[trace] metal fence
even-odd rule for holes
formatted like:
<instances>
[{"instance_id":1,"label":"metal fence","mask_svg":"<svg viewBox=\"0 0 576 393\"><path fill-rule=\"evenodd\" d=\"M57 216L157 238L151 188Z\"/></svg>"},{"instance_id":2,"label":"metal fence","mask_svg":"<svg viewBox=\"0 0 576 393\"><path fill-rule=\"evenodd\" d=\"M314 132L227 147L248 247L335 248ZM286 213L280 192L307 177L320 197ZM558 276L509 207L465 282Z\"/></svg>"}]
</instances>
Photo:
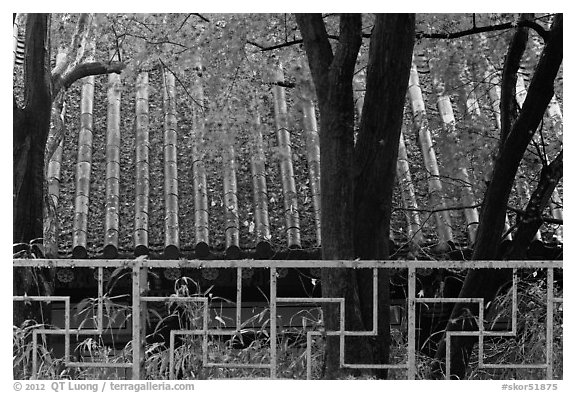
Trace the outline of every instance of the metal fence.
<instances>
[{"instance_id":1,"label":"metal fence","mask_svg":"<svg viewBox=\"0 0 576 393\"><path fill-rule=\"evenodd\" d=\"M405 370L407 379L415 379L417 374L416 349L416 303L470 303L478 305L479 321L484 321L485 304L483 298L447 298L423 297L416 293L416 269L513 269L511 327L508 331L496 331L487 329L484 323L478 323L478 331L451 331L446 333L447 347L446 375L450 376L450 341L453 336L477 336L479 341L479 368L544 369L548 380L553 378L553 331L554 303L562 303L562 298L554 295L554 269L563 269L562 261L336 261L290 260L150 260L141 257L134 260L103 260L17 259L13 261L14 268L22 267L41 268L94 268L98 284L98 295L94 328L72 328L70 323L71 313L71 301L69 296L13 296L14 302L41 302L64 303L64 326L59 328L38 328L32 332L32 342L35 348L40 335L55 335L64 337L64 362L67 367L100 368L122 368L132 371L127 374L133 379L144 379L146 307L149 302L175 301L173 296L147 296L148 269L154 268L201 269L211 268L224 269L237 269L235 328L209 327L209 296L191 296L177 301L199 303L202 310L202 327L194 330L171 330L169 351L170 361L170 379L175 378L174 362L176 337L189 335L201 337L203 367L232 368L249 368L269 370L270 379L278 378L277 340L280 333L277 324L277 308L279 304L312 304L333 303L339 305L340 325L338 331L310 330L305 332L306 339L307 378L312 378L312 343L315 336L339 336L340 356L340 365L345 368L378 369L396 369ZM299 297L277 297L278 270L288 268L319 268L373 269L373 329L369 331L347 331L344 326L346 309L343 298ZM408 278L406 303L407 339L407 362L399 364L350 364L345 362L345 337L377 335L377 322L378 275L379 269L406 269ZM546 344L545 362L537 364L492 364L484 361L483 342L488 337L515 337L518 327L518 282L517 273L518 269L544 269L546 273L546 318L545 322ZM208 338L215 336L232 336L238 334L243 322L242 315L243 269L263 268L269 270L269 329L269 363L252 364L212 362L208 355ZM71 335L99 335L105 332L103 304L105 268L123 268L131 270L131 292L132 361L120 362L80 362L72 360L70 340ZM38 353L32 351L32 378L36 379L38 375Z\"/></svg>"}]
</instances>

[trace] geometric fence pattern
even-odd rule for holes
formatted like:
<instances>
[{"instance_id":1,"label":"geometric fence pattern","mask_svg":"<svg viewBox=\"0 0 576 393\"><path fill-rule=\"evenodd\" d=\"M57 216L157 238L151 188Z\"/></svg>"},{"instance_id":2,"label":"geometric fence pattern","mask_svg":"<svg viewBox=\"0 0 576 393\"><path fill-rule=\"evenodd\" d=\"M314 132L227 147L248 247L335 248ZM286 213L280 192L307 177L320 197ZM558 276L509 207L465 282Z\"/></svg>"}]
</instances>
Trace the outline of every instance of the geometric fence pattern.
<instances>
[{"instance_id":1,"label":"geometric fence pattern","mask_svg":"<svg viewBox=\"0 0 576 393\"><path fill-rule=\"evenodd\" d=\"M200 303L202 310L202 327L189 330L171 330L170 335L170 378L175 379L174 362L175 340L178 335L200 336L202 340L202 362L204 367L233 368L255 368L268 369L270 379L277 379L277 346L271 344L269 348L270 362L261 364L229 363L214 363L208 357L208 336L237 335L242 325L242 273L244 269L263 268L269 270L269 301L270 325L268 331L271 343L277 343L278 332L277 319L277 306L283 303L306 304L334 303L339 305L340 327L334 331L307 330L307 377L312 378L311 361L312 342L315 335L338 336L340 345L340 363L341 367L373 369L381 368L406 370L407 379L416 379L416 303L450 302L474 303L478 305L480 322L484 320L484 300L480 298L434 298L418 297L416 293L416 269L513 269L511 327L510 331L493 331L485 328L484 323L478 323L478 331L452 331L447 334L447 354L446 375L450 376L450 339L456 335L477 336L479 341L479 368L537 368L546 370L546 379L553 379L553 320L554 304L563 300L554 296L553 270L563 268L562 261L363 261L337 260L333 261L297 260L151 260L141 257L134 260L114 260L14 259L13 267L73 268L80 267L97 269L98 295L95 328L75 329L70 327L71 302L69 296L13 296L14 301L64 302L64 328L36 329L32 335L33 346L37 344L39 335L60 335L64 337L64 361L67 367L100 368L110 367L130 369L132 379L144 379L145 309L148 302L174 301L175 297L158 297L146 296L147 286L147 273L149 268L176 268L199 269L213 268L237 270L235 328L209 328L209 298L196 296L178 297L178 301ZM345 336L368 336L377 334L377 307L373 307L373 331L346 331L343 323L346 311L343 298L299 297L277 297L278 270L288 268L320 268L373 269L373 306L378 296L377 278L379 269L406 269L408 273L407 312L407 362L400 364L346 364L344 357ZM498 364L484 363L483 344L485 338L494 336L513 337L517 334L517 269L547 269L546 322L546 361L540 364ZM103 294L104 268L120 268L130 269L132 276L131 316L132 328L132 361L120 363L92 362L77 362L70 359L70 335L101 335L105 329L103 319ZM37 355L35 350L32 355L32 379L36 379L38 367Z\"/></svg>"}]
</instances>

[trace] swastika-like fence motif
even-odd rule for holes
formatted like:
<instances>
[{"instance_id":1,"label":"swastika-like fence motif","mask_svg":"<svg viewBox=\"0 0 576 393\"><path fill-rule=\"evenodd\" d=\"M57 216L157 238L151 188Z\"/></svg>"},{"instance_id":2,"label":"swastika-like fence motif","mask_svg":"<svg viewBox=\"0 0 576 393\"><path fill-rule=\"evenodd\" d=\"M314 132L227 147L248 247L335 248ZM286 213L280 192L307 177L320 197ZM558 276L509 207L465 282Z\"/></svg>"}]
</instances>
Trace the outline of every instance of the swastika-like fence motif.
<instances>
[{"instance_id":1,"label":"swastika-like fence motif","mask_svg":"<svg viewBox=\"0 0 576 393\"><path fill-rule=\"evenodd\" d=\"M478 323L478 331L451 331L446 334L447 344L446 376L450 376L450 341L453 336L476 336L479 341L479 368L544 369L548 380L553 378L553 330L554 304L562 302L562 298L554 295L554 269L563 269L562 261L442 261L438 262L420 261L329 261L299 260L149 260L144 257L133 260L40 260L14 259L13 267L54 268L95 268L98 285L98 293L95 328L71 328L70 296L13 296L14 301L62 302L64 306L64 327L35 329L32 335L33 346L37 345L39 335L57 335L65 337L64 362L67 367L100 368L122 368L131 370L131 379L146 379L144 367L145 323L145 311L147 303L154 302L174 301L175 297L147 296L148 269L157 268L188 269L236 269L237 273L235 308L235 327L223 329L209 326L209 298L205 296L178 297L177 301L199 303L202 310L202 325L195 329L170 331L170 378L176 378L174 367L175 342L177 336L200 336L202 344L202 363L204 367L268 369L271 380L278 377L277 349L278 335L282 333L277 323L277 306L284 303L301 304L335 303L339 305L340 325L338 331L308 330L306 336L307 377L312 378L312 341L315 336L339 336L340 356L340 365L346 368L369 369L405 369L407 379L415 379L417 367L416 352L416 303L469 303L478 305L480 321L484 321L485 304L483 298L440 298L422 297L416 294L416 269L513 269L511 328L506 331L495 331L488 328L489 324ZM408 278L406 303L407 341L407 362L399 364L350 364L345 361L345 338L353 336L369 336L377 334L377 302L378 294L377 277L380 269L406 269ZM346 311L343 298L301 297L277 297L277 285L280 269L319 268L373 269L373 329L369 331L347 331L344 325ZM536 364L492 364L484 360L483 345L485 339L491 337L515 337L518 329L518 280L516 272L520 269L544 269L546 273L546 347L545 362ZM73 362L70 351L70 338L74 335L101 335L106 328L103 321L104 268L125 268L131 271L131 296L132 360L124 362ZM212 362L208 356L209 337L220 336L231 336L238 334L245 319L242 315L242 283L243 271L257 268L269 270L269 291L268 305L270 318L267 330L269 337L269 363L225 363ZM32 379L38 378L38 354L33 350L32 359Z\"/></svg>"}]
</instances>

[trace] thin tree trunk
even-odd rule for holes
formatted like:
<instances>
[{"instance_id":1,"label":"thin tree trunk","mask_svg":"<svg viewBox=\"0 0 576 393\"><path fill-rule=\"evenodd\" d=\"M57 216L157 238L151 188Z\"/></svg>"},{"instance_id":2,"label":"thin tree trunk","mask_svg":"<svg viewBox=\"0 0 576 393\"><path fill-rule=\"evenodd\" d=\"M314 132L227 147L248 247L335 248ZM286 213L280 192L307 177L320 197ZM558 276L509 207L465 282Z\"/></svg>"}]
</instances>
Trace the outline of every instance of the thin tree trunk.
<instances>
[{"instance_id":1,"label":"thin tree trunk","mask_svg":"<svg viewBox=\"0 0 576 393\"><path fill-rule=\"evenodd\" d=\"M529 35L529 29L526 27L517 27L509 45L502 73L502 82L501 80L503 94L501 95L500 104L501 125L500 126L500 145L503 145L510 133L512 125L517 116L516 99L513 93L516 87L517 78L517 74L522 57L525 51ZM520 20L532 19L534 15L526 14L521 14Z\"/></svg>"},{"instance_id":2,"label":"thin tree trunk","mask_svg":"<svg viewBox=\"0 0 576 393\"><path fill-rule=\"evenodd\" d=\"M488 92L493 114L494 123L498 130L501 130L500 100L501 94L500 81L497 75L497 71L491 66L489 64L486 73L486 78L490 86ZM512 241L512 237L510 229L510 222L507 212L505 215L505 222L503 230L503 234L506 234L503 240ZM493 167L490 171L484 174L484 179L487 184L489 183L492 176Z\"/></svg>"},{"instance_id":3,"label":"thin tree trunk","mask_svg":"<svg viewBox=\"0 0 576 393\"><path fill-rule=\"evenodd\" d=\"M523 174L522 175L519 168L520 174L516 181L515 186L516 192L520 200L522 208L526 208L530 200L531 195L529 186L527 181ZM542 241L542 237L539 228L534 235L533 241Z\"/></svg>"},{"instance_id":4,"label":"thin tree trunk","mask_svg":"<svg viewBox=\"0 0 576 393\"><path fill-rule=\"evenodd\" d=\"M176 98L175 75L164 68L163 72L164 96L163 94L164 111L164 188L165 210L165 235L164 256L168 259L178 259L180 252L179 227L178 214L179 210L178 197L177 147L178 137L178 130L176 106Z\"/></svg>"},{"instance_id":5,"label":"thin tree trunk","mask_svg":"<svg viewBox=\"0 0 576 393\"><path fill-rule=\"evenodd\" d=\"M149 196L149 119L148 96L148 72L143 72L138 75L136 83L136 120L135 124L136 132L136 174L135 199L134 252L136 256L145 255L149 254L148 235L148 218Z\"/></svg>"},{"instance_id":6,"label":"thin tree trunk","mask_svg":"<svg viewBox=\"0 0 576 393\"><path fill-rule=\"evenodd\" d=\"M530 188L527 180L523 170L521 167L519 167L518 174L515 186L516 186L516 191L520 199L522 206L527 206L530 199ZM518 73L516 81L516 101L519 108L523 106L526 98L527 92L523 75ZM541 241L542 237L541 236L540 230L537 230L533 240L537 241Z\"/></svg>"}]
</instances>

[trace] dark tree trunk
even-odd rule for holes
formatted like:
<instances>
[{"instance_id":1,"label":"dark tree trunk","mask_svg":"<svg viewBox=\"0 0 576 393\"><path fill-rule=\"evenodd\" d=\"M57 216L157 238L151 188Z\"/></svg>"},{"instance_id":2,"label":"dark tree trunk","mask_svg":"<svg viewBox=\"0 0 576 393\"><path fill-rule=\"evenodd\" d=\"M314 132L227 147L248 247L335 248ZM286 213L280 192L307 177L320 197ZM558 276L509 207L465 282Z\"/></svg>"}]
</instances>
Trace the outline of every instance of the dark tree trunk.
<instances>
[{"instance_id":1,"label":"dark tree trunk","mask_svg":"<svg viewBox=\"0 0 576 393\"><path fill-rule=\"evenodd\" d=\"M26 42L24 72L24 107L19 109L14 96L13 148L13 243L28 243L43 236L43 226L42 222L43 212L44 180L44 151L49 130L52 100L49 61L49 41L48 37L49 18L48 14L28 14L26 28ZM46 295L51 286L47 273L42 271L33 272L27 269L18 269L14 274L14 294L39 294ZM25 310L22 303L14 303L14 324L20 325L27 318L38 318L37 312Z\"/></svg>"},{"instance_id":2,"label":"dark tree trunk","mask_svg":"<svg viewBox=\"0 0 576 393\"><path fill-rule=\"evenodd\" d=\"M49 130L52 101L51 97L50 72L46 59L48 55L48 14L30 14L27 19L26 32L26 44L24 86L24 105L22 109L18 108L14 98L13 149L13 159L14 181L13 187L14 197L13 242L28 242L33 239L42 237L42 217L44 166L44 151Z\"/></svg>"},{"instance_id":3,"label":"dark tree trunk","mask_svg":"<svg viewBox=\"0 0 576 393\"><path fill-rule=\"evenodd\" d=\"M355 149L355 192L354 209L355 213L354 240L355 257L362 259L385 260L389 258L388 241L400 134L414 42L415 26L415 18L413 14L378 14L371 36L364 103L361 122ZM369 346L372 350L374 363L389 363L390 332L389 327L389 274L384 268L378 272L378 336L372 338ZM357 274L363 323L366 329L372 329L372 271L359 270ZM386 377L386 372L380 372L380 377Z\"/></svg>"},{"instance_id":4,"label":"dark tree trunk","mask_svg":"<svg viewBox=\"0 0 576 393\"><path fill-rule=\"evenodd\" d=\"M27 243L43 237L43 214L54 214L53 207L47 203L47 185L45 181L45 152L49 132L53 102L61 103L65 89L78 79L86 76L121 72L126 67L122 62L99 62L81 63L68 70L69 58L63 63L59 73L52 74L50 67L50 18L49 14L28 14L26 25L24 65L24 104L20 108L14 95L13 100L13 243ZM47 295L53 292L53 273L46 269L16 269L13 276L14 294ZM14 303L14 323L19 324L25 320L32 318L39 322L47 320L49 313L40 314L39 309L25 308L23 303ZM78 39L84 33L89 21L86 14L79 19L73 42L70 49L76 56L85 50ZM34 251L35 257L42 257L39 246ZM47 225L54 225L54 220L50 220Z\"/></svg>"},{"instance_id":5,"label":"dark tree trunk","mask_svg":"<svg viewBox=\"0 0 576 393\"><path fill-rule=\"evenodd\" d=\"M555 159L548 165L546 165L542 168L538 185L532 194L523 214L519 220L519 225L515 235L513 244L509 252L505 255L505 259L516 260L526 259L526 252L537 231L543 223L541 215L548 204L554 190L563 176L563 152L561 151Z\"/></svg>"},{"instance_id":6,"label":"dark tree trunk","mask_svg":"<svg viewBox=\"0 0 576 393\"><path fill-rule=\"evenodd\" d=\"M27 113L27 119L21 122L14 121L14 128L18 127L18 132L25 134L23 141L14 141L14 205L13 228L13 243L27 243L34 239L42 238L43 234L42 211L43 207L44 151L46 137L40 134L43 121L49 121Z\"/></svg>"},{"instance_id":7,"label":"dark tree trunk","mask_svg":"<svg viewBox=\"0 0 576 393\"><path fill-rule=\"evenodd\" d=\"M502 144L505 141L509 134L512 125L517 116L518 111L516 97L516 91L517 73L520 66L521 60L526 48L530 30L526 27L518 27L515 32L511 40L506 57L502 74L502 80L501 85L502 96L500 102L501 133L500 140ZM533 19L527 14L521 14L521 20Z\"/></svg>"},{"instance_id":8,"label":"dark tree trunk","mask_svg":"<svg viewBox=\"0 0 576 393\"><path fill-rule=\"evenodd\" d=\"M353 132L354 111L352 85L353 72L360 43L360 15L341 16L339 44L333 56L321 15L296 15L303 38L320 106L320 117L322 240L323 259L386 259L388 255L388 240L392 194L403 108L414 41L414 15L378 15L371 39L367 75L367 89L357 148L354 151ZM344 297L346 310L345 330L372 330L372 271L329 270L322 273L323 297ZM390 340L388 275L382 270L379 274L379 303L378 336L370 339L351 337L346 339L345 362L350 363L387 363ZM330 379L339 376L339 352L338 339L329 337L327 343L325 364L326 368L325 377ZM334 306L326 306L324 310L325 327L329 330L339 330L338 309ZM379 377L385 377L387 373L381 372Z\"/></svg>"},{"instance_id":9,"label":"dark tree trunk","mask_svg":"<svg viewBox=\"0 0 576 393\"><path fill-rule=\"evenodd\" d=\"M554 82L563 58L563 19L562 14L556 14L547 41L530 85L524 105L508 134L503 140L495 164L494 171L483 202L475 249L472 260L494 260L498 258L498 249L500 244L508 201L518 167L528 145L541 121L554 92ZM511 274L498 271L482 269L468 271L459 297L483 297L486 305L497 293L499 288L511 278ZM456 337L451 339L451 378L460 379L464 378L471 350L476 340L470 337ZM475 320L465 317L467 305L461 303L455 305L446 330L477 330ZM443 339L436 354L437 364L433 371L433 377L439 378L444 371L443 362L446 352L446 344Z\"/></svg>"},{"instance_id":10,"label":"dark tree trunk","mask_svg":"<svg viewBox=\"0 0 576 393\"><path fill-rule=\"evenodd\" d=\"M353 239L353 225L354 221L353 202L354 183L351 168L353 160L354 104L353 99L352 80L356 59L361 43L361 18L359 14L340 16L340 40L334 55L332 51L321 15L297 14L296 18L302 34L307 55L319 102L320 112L321 192L321 208L322 258L328 260L349 260L354 258ZM343 269L330 269L322 272L322 292L324 297L345 297L346 330L363 330L359 308L358 290L350 272ZM325 355L325 378L333 379L339 376L339 352L338 337L328 337ZM339 330L340 323L337 305L325 305L324 310L324 322L327 330ZM354 360L346 358L346 362Z\"/></svg>"}]
</instances>

